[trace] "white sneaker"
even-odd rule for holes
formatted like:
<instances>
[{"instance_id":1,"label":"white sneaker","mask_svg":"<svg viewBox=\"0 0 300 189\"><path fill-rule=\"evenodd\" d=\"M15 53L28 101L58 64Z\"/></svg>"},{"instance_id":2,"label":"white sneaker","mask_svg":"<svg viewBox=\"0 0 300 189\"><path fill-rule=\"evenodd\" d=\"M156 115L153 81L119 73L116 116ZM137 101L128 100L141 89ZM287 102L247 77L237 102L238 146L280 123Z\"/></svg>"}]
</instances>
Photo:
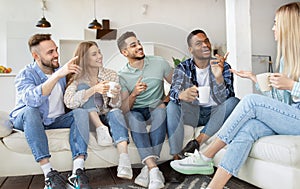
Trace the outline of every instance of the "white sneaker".
<instances>
[{"instance_id":1,"label":"white sneaker","mask_svg":"<svg viewBox=\"0 0 300 189\"><path fill-rule=\"evenodd\" d=\"M134 183L143 187L147 188L149 184L149 171L147 166L144 166L141 170L141 172L136 178L134 181Z\"/></svg>"},{"instance_id":2,"label":"white sneaker","mask_svg":"<svg viewBox=\"0 0 300 189\"><path fill-rule=\"evenodd\" d=\"M97 139L98 145L103 146L109 146L113 145L113 141L112 138L109 133L108 128L107 126L101 126L96 129Z\"/></svg>"},{"instance_id":3,"label":"white sneaker","mask_svg":"<svg viewBox=\"0 0 300 189\"><path fill-rule=\"evenodd\" d=\"M132 179L133 175L133 171L132 171L130 159L128 154L124 153L122 153L121 155L120 153L119 164L117 170L117 177L127 179Z\"/></svg>"},{"instance_id":4,"label":"white sneaker","mask_svg":"<svg viewBox=\"0 0 300 189\"><path fill-rule=\"evenodd\" d=\"M205 161L201 156L197 150L195 150L194 153L186 153L187 157L183 159L179 160L175 160L170 162L170 166L175 170L180 173L189 175L194 174L210 175L214 173L213 161L210 159L209 161Z\"/></svg>"},{"instance_id":5,"label":"white sneaker","mask_svg":"<svg viewBox=\"0 0 300 189\"><path fill-rule=\"evenodd\" d=\"M160 171L158 167L154 167L156 168L152 168L149 172L149 178L150 182L149 183L149 187L147 188L152 189L157 189L164 188L165 185L164 184L165 180L163 175L161 171Z\"/></svg>"}]
</instances>

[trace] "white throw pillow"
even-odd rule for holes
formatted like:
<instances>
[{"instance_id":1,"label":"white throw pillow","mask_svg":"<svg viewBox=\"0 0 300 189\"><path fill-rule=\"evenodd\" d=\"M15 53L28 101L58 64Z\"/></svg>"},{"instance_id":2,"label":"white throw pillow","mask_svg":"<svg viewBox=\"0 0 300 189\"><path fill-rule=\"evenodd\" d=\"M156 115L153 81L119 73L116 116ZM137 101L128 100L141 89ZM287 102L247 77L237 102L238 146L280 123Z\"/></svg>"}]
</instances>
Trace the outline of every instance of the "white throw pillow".
<instances>
[{"instance_id":1,"label":"white throw pillow","mask_svg":"<svg viewBox=\"0 0 300 189\"><path fill-rule=\"evenodd\" d=\"M13 126L9 120L9 115L8 113L4 111L0 111L0 138L2 138L9 135L9 133L10 135L13 129Z\"/></svg>"}]
</instances>

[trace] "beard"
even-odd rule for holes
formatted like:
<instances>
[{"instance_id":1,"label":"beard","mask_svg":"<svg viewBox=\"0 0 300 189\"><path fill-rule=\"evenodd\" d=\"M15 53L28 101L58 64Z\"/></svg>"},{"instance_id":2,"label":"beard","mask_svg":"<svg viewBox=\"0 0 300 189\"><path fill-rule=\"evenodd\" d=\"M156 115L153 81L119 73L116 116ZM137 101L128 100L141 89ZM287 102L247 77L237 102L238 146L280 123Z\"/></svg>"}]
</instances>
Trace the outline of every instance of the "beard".
<instances>
[{"instance_id":1,"label":"beard","mask_svg":"<svg viewBox=\"0 0 300 189\"><path fill-rule=\"evenodd\" d=\"M145 55L141 56L143 57L132 57L134 58L132 59L141 60L145 58Z\"/></svg>"},{"instance_id":2,"label":"beard","mask_svg":"<svg viewBox=\"0 0 300 189\"><path fill-rule=\"evenodd\" d=\"M44 67L45 67L53 69L55 69L59 67L59 63L57 61L57 65L56 65L51 62L55 59L51 59L50 61L44 60L42 58L41 63Z\"/></svg>"}]
</instances>

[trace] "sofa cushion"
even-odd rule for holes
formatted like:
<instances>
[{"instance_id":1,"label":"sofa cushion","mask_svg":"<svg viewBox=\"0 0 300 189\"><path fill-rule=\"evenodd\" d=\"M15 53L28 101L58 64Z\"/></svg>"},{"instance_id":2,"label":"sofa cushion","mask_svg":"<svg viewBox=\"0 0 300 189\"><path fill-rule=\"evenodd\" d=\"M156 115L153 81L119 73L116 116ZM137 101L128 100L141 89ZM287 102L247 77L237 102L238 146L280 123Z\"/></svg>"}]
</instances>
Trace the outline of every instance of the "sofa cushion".
<instances>
[{"instance_id":1,"label":"sofa cushion","mask_svg":"<svg viewBox=\"0 0 300 189\"><path fill-rule=\"evenodd\" d=\"M50 152L68 151L70 150L69 141L69 129L54 129L52 130L46 130L46 134L48 138L48 141ZM15 152L22 153L31 154L31 150L28 145L25 137L24 132L18 130L14 130L12 134L3 138L2 140L6 147L10 150ZM94 132L90 132L90 139L88 147L90 151L96 151L100 152L105 149L108 147L103 147L98 145L96 139L95 134ZM186 143L194 137L193 135L194 131L193 127L187 126L184 127L185 132L185 136L184 136ZM130 135L130 143L128 147L129 148L136 148L132 139ZM167 143L167 139L165 142Z\"/></svg>"},{"instance_id":2,"label":"sofa cushion","mask_svg":"<svg viewBox=\"0 0 300 189\"><path fill-rule=\"evenodd\" d=\"M253 146L251 152L249 156L253 158L275 163L289 166L294 167L300 167L300 136L275 135L271 136L264 137L258 140Z\"/></svg>"},{"instance_id":3,"label":"sofa cushion","mask_svg":"<svg viewBox=\"0 0 300 189\"><path fill-rule=\"evenodd\" d=\"M56 129L54 130L46 130L46 134L49 140L50 137L52 139L48 141L50 151L54 152L61 151L69 151L70 147L68 137L69 139L69 129ZM7 148L14 152L25 153L31 154L31 150L28 145L23 131L14 130L12 134L2 139ZM59 132L56 131L60 130L59 131Z\"/></svg>"},{"instance_id":4,"label":"sofa cushion","mask_svg":"<svg viewBox=\"0 0 300 189\"><path fill-rule=\"evenodd\" d=\"M0 138L7 136L12 133L13 127L10 121L9 120L9 114L7 112L1 111L0 112Z\"/></svg>"}]
</instances>

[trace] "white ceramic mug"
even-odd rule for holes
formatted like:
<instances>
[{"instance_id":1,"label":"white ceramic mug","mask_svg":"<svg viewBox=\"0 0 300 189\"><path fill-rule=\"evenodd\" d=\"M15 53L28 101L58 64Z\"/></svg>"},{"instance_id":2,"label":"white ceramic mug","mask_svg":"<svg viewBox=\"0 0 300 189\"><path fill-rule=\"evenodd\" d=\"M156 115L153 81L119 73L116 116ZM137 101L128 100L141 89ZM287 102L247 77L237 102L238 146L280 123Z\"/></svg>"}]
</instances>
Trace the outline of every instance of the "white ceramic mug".
<instances>
[{"instance_id":1,"label":"white ceramic mug","mask_svg":"<svg viewBox=\"0 0 300 189\"><path fill-rule=\"evenodd\" d=\"M112 88L113 90L117 84L116 82L109 81L111 82L108 83L109 87L109 91L108 89L107 96L109 97L113 97L114 96L111 92Z\"/></svg>"},{"instance_id":2,"label":"white ceramic mug","mask_svg":"<svg viewBox=\"0 0 300 189\"><path fill-rule=\"evenodd\" d=\"M196 99L198 99L200 103L207 103L209 102L210 92L210 87L208 86L202 86L198 87L198 93L199 97Z\"/></svg>"},{"instance_id":3,"label":"white ceramic mug","mask_svg":"<svg viewBox=\"0 0 300 189\"><path fill-rule=\"evenodd\" d=\"M266 91L270 91L271 89L269 78L271 73L263 73L256 75L257 80L260 90L264 92Z\"/></svg>"}]
</instances>

